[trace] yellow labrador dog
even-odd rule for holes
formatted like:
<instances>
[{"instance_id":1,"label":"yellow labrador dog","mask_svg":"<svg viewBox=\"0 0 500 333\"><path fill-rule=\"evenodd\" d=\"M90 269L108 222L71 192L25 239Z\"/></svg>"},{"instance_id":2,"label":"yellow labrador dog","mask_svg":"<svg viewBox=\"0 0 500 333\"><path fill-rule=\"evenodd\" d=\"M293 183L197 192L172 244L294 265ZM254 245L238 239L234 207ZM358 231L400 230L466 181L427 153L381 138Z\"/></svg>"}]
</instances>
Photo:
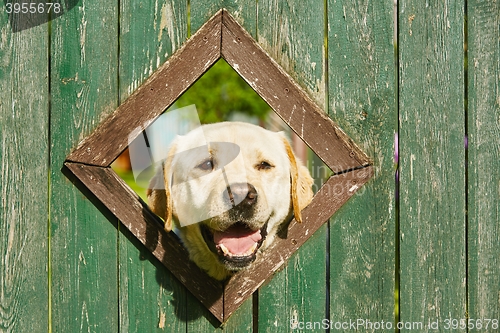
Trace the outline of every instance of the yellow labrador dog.
<instances>
[{"instance_id":1,"label":"yellow labrador dog","mask_svg":"<svg viewBox=\"0 0 500 333\"><path fill-rule=\"evenodd\" d=\"M267 130L252 124L236 122L225 122L201 126L185 135L177 137L168 150L168 156L151 181L147 194L151 210L165 220L165 229L171 231L173 222L181 239L189 253L191 260L215 279L223 280L235 272L246 268L258 258L258 253L270 245L279 229L294 217L300 222L302 209L311 201L313 180L306 167L300 164L283 134Z\"/></svg>"}]
</instances>

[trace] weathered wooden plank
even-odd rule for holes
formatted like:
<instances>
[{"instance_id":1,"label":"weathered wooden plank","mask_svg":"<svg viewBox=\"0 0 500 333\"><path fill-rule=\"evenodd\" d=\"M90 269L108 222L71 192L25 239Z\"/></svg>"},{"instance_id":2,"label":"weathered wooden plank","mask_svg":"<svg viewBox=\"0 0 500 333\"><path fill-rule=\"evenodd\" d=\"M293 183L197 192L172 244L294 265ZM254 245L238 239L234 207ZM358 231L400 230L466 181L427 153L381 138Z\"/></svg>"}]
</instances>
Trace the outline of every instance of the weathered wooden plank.
<instances>
[{"instance_id":1,"label":"weathered wooden plank","mask_svg":"<svg viewBox=\"0 0 500 333\"><path fill-rule=\"evenodd\" d=\"M224 8L235 17L238 22L252 33L254 33L256 28L256 0L242 0L238 1L228 0L192 0L190 3L190 32L194 33L213 15L219 10ZM199 302L188 296L188 315L191 319L188 323L188 332L204 332L221 331L218 327L220 326L202 306L201 308ZM242 306L222 327L222 331L226 332L250 332L253 326L252 305L252 299L250 298Z\"/></svg>"},{"instance_id":2,"label":"weathered wooden plank","mask_svg":"<svg viewBox=\"0 0 500 333\"><path fill-rule=\"evenodd\" d=\"M284 2L276 0L259 1L258 8L258 33L257 40L259 45L297 82L303 87L320 107L324 109L325 101L326 76L325 45L325 7L323 2L313 1L300 1Z\"/></svg>"},{"instance_id":3,"label":"weathered wooden plank","mask_svg":"<svg viewBox=\"0 0 500 333\"><path fill-rule=\"evenodd\" d=\"M469 306L468 310L470 319L482 319L483 329L486 329L487 319L500 319L500 231L499 227L500 215L500 93L500 1L467 1L468 33L468 149L468 262L469 266L468 285ZM488 330L493 328L491 322Z\"/></svg>"},{"instance_id":4,"label":"weathered wooden plank","mask_svg":"<svg viewBox=\"0 0 500 333\"><path fill-rule=\"evenodd\" d=\"M313 1L287 1L266 0L258 2L258 43L312 98L324 113L325 101L326 76L324 40L325 27L323 2ZM327 285L326 260L327 252L326 232L327 226L323 225L314 234L290 259L286 267L275 275L270 283L259 289L258 324L259 332L289 331L291 320L314 321L322 319L326 313ZM317 127L318 123L311 121L311 127L306 130L318 138L322 138L322 131Z\"/></svg>"},{"instance_id":5,"label":"weathered wooden plank","mask_svg":"<svg viewBox=\"0 0 500 333\"><path fill-rule=\"evenodd\" d=\"M157 68L162 66L167 59L187 41L187 2L177 0L147 1L138 2L130 0L120 2L120 52L119 56L120 66L120 102L124 102L144 81L150 77Z\"/></svg>"},{"instance_id":6,"label":"weathered wooden plank","mask_svg":"<svg viewBox=\"0 0 500 333\"><path fill-rule=\"evenodd\" d=\"M120 240L120 332L185 332L187 319L186 312L186 297L189 292L151 252L122 226L120 226L121 235ZM127 246L122 244L127 241Z\"/></svg>"},{"instance_id":7,"label":"weathered wooden plank","mask_svg":"<svg viewBox=\"0 0 500 333\"><path fill-rule=\"evenodd\" d=\"M292 254L286 265L276 272L268 284L264 284L258 291L259 306L258 311L258 332L272 332L294 330L301 326L300 322L316 322L321 321L325 318L328 293L326 267L326 241L327 229L325 223L314 233L308 241L304 243L296 253Z\"/></svg>"},{"instance_id":8,"label":"weathered wooden plank","mask_svg":"<svg viewBox=\"0 0 500 333\"><path fill-rule=\"evenodd\" d=\"M328 1L328 87L329 114L343 129L373 160L374 178L364 186L356 196L340 209L330 222L330 320L342 322L359 319L380 323L394 320L395 245L394 161L393 157L394 151L393 138L397 128L397 112L395 84L396 74L393 40L394 27L393 20L393 3L389 1L350 1ZM379 331L369 327L358 327L365 332Z\"/></svg>"},{"instance_id":9,"label":"weathered wooden plank","mask_svg":"<svg viewBox=\"0 0 500 333\"><path fill-rule=\"evenodd\" d=\"M118 1L90 2L84 0L78 6L52 22L51 41L51 158L50 229L52 288L52 331L57 332L118 331L117 230L60 172L67 154L98 125L99 121L116 108L118 100L117 82L118 26Z\"/></svg>"},{"instance_id":10,"label":"weathered wooden plank","mask_svg":"<svg viewBox=\"0 0 500 333\"><path fill-rule=\"evenodd\" d=\"M211 1L203 0L190 0L190 27L191 33L195 33L206 21L220 9L226 9L236 20L242 26L255 38L256 33L257 15L257 0L209 0Z\"/></svg>"},{"instance_id":11,"label":"weathered wooden plank","mask_svg":"<svg viewBox=\"0 0 500 333\"><path fill-rule=\"evenodd\" d=\"M48 297L48 242L47 238L48 186L48 113L48 24L16 33L12 32L3 5L0 17L0 182L0 275L0 332L46 332L49 324Z\"/></svg>"},{"instance_id":12,"label":"weathered wooden plank","mask_svg":"<svg viewBox=\"0 0 500 333\"><path fill-rule=\"evenodd\" d=\"M464 91L464 1L445 1L430 3L411 0L404 0L399 3L399 47L400 155L400 262L401 268L400 291L400 315L402 321L443 321L448 318L464 319L466 312L465 210L465 157L464 142L465 126ZM439 332L447 332L444 324L439 326ZM464 328L457 328L455 332L466 332Z\"/></svg>"},{"instance_id":13,"label":"weathered wooden plank","mask_svg":"<svg viewBox=\"0 0 500 333\"><path fill-rule=\"evenodd\" d=\"M162 65L125 101L89 136L84 139L68 157L70 161L102 166L108 166L128 145L130 139L129 135L135 131L137 135L157 117L164 111L197 79L220 57L220 25L222 13L213 17L188 42ZM109 134L113 132L114 136L110 138Z\"/></svg>"},{"instance_id":14,"label":"weathered wooden plank","mask_svg":"<svg viewBox=\"0 0 500 333\"><path fill-rule=\"evenodd\" d=\"M142 332L169 331L173 332L186 331L186 289L164 265L140 242L125 228L120 226L119 246L120 312L120 332ZM178 49L187 38L187 1L120 1L120 74L120 101L123 101L130 95L162 64Z\"/></svg>"},{"instance_id":15,"label":"weathered wooden plank","mask_svg":"<svg viewBox=\"0 0 500 333\"><path fill-rule=\"evenodd\" d=\"M80 182L74 182L89 197L98 205L102 204L111 213L119 219L124 227L134 236L190 290L222 322L223 317L222 302L222 284L209 277L190 260L187 251L172 232L165 232L161 220L148 209L146 203L142 202L139 198L112 169L68 162L64 165L75 178ZM113 196L114 193L120 193L120 196Z\"/></svg>"},{"instance_id":16,"label":"weathered wooden plank","mask_svg":"<svg viewBox=\"0 0 500 333\"><path fill-rule=\"evenodd\" d=\"M213 316L213 314L209 313L206 308L199 306L199 302L192 294L188 294L187 314L188 322L188 328L187 332L232 332L236 333L243 332L252 332L253 322L253 302L252 297L246 299L234 313L231 313L229 318L226 322L222 323Z\"/></svg>"}]
</instances>

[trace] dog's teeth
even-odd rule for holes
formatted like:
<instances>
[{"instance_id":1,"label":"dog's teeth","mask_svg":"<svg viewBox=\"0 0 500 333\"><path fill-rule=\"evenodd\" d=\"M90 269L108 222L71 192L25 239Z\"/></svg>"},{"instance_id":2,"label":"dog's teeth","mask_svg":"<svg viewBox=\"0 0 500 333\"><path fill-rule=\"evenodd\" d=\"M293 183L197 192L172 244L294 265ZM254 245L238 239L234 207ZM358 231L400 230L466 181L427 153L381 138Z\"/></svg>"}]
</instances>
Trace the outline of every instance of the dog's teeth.
<instances>
[{"instance_id":1,"label":"dog's teeth","mask_svg":"<svg viewBox=\"0 0 500 333\"><path fill-rule=\"evenodd\" d=\"M255 243L252 247L250 251L250 255L251 254L257 249L258 245L258 243Z\"/></svg>"},{"instance_id":2,"label":"dog's teeth","mask_svg":"<svg viewBox=\"0 0 500 333\"><path fill-rule=\"evenodd\" d=\"M244 256L248 256L253 254L257 248L258 244L256 242L244 255Z\"/></svg>"},{"instance_id":3,"label":"dog's teeth","mask_svg":"<svg viewBox=\"0 0 500 333\"><path fill-rule=\"evenodd\" d=\"M222 251L225 255L232 256L232 255L228 249L222 244L219 245L219 246Z\"/></svg>"},{"instance_id":4,"label":"dog's teeth","mask_svg":"<svg viewBox=\"0 0 500 333\"><path fill-rule=\"evenodd\" d=\"M247 256L252 255L256 250L258 246L258 243L255 243L248 251L241 255L235 255L229 251L225 245L221 244L218 245L218 246L225 256L231 257L238 256L244 257Z\"/></svg>"}]
</instances>

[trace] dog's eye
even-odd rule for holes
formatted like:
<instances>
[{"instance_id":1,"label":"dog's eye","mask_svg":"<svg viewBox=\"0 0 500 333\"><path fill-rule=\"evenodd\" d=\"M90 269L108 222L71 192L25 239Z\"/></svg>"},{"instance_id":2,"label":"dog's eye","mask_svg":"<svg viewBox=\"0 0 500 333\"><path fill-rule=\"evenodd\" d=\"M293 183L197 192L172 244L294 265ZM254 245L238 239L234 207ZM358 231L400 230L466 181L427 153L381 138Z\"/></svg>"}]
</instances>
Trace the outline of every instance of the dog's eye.
<instances>
[{"instance_id":1,"label":"dog's eye","mask_svg":"<svg viewBox=\"0 0 500 333\"><path fill-rule=\"evenodd\" d=\"M213 170L213 161L210 159L206 159L208 160L205 160L200 164L197 166L197 168L202 170L205 171Z\"/></svg>"},{"instance_id":2,"label":"dog's eye","mask_svg":"<svg viewBox=\"0 0 500 333\"><path fill-rule=\"evenodd\" d=\"M264 161L260 162L260 163L256 165L256 169L259 170L267 170L273 168L273 165L272 165L266 161Z\"/></svg>"}]
</instances>

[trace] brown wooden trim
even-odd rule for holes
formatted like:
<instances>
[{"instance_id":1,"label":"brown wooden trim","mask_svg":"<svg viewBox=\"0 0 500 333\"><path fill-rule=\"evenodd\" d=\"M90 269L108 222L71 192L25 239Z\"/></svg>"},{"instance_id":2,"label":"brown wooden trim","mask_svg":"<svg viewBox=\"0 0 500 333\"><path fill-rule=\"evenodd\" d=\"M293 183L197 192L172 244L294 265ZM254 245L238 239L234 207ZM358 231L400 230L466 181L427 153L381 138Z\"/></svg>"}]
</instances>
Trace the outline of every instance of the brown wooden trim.
<instances>
[{"instance_id":1,"label":"brown wooden trim","mask_svg":"<svg viewBox=\"0 0 500 333\"><path fill-rule=\"evenodd\" d=\"M172 272L208 309L221 322L226 321L233 312L282 266L301 245L372 176L373 171L368 158L312 100L274 60L268 56L252 38L224 9L214 16L109 117L68 156L65 165L66 170L112 214ZM222 56L255 90L334 172L343 172L330 178L302 212L303 223L291 222L286 239L277 239L248 270L239 273L227 281L225 285L211 278L191 261L186 250L173 234L163 231L162 222L148 207L108 166L128 145L130 135L136 136L152 122Z\"/></svg>"},{"instance_id":2,"label":"brown wooden trim","mask_svg":"<svg viewBox=\"0 0 500 333\"><path fill-rule=\"evenodd\" d=\"M219 321L224 321L223 314L223 284L210 277L190 260L188 253L173 233L166 232L162 226L162 222L134 192L116 174L113 170L109 168L66 162L65 166L113 215L117 217L126 228L161 262L200 300Z\"/></svg>"},{"instance_id":3,"label":"brown wooden trim","mask_svg":"<svg viewBox=\"0 0 500 333\"><path fill-rule=\"evenodd\" d=\"M302 89L257 43L232 17L228 12L224 10L222 25L222 56L274 110L293 130L323 161L334 173L341 172L370 164L370 160L324 112L314 102Z\"/></svg>"},{"instance_id":4,"label":"brown wooden trim","mask_svg":"<svg viewBox=\"0 0 500 333\"><path fill-rule=\"evenodd\" d=\"M150 124L162 113L220 58L221 25L222 11L219 11L176 52L161 66L89 136L82 141L79 145L66 159L70 161L100 166L109 166L137 135ZM129 139L130 134L135 135Z\"/></svg>"},{"instance_id":5,"label":"brown wooden trim","mask_svg":"<svg viewBox=\"0 0 500 333\"><path fill-rule=\"evenodd\" d=\"M294 219L288 228L286 239L276 238L272 245L262 253L258 260L247 270L232 277L225 286L224 305L224 320L227 320L232 313L265 282L272 278L275 272L282 268L290 257L351 197L362 186L373 176L373 168L370 166L331 177L320 189L312 201L302 212L303 223L297 223Z\"/></svg>"}]
</instances>

